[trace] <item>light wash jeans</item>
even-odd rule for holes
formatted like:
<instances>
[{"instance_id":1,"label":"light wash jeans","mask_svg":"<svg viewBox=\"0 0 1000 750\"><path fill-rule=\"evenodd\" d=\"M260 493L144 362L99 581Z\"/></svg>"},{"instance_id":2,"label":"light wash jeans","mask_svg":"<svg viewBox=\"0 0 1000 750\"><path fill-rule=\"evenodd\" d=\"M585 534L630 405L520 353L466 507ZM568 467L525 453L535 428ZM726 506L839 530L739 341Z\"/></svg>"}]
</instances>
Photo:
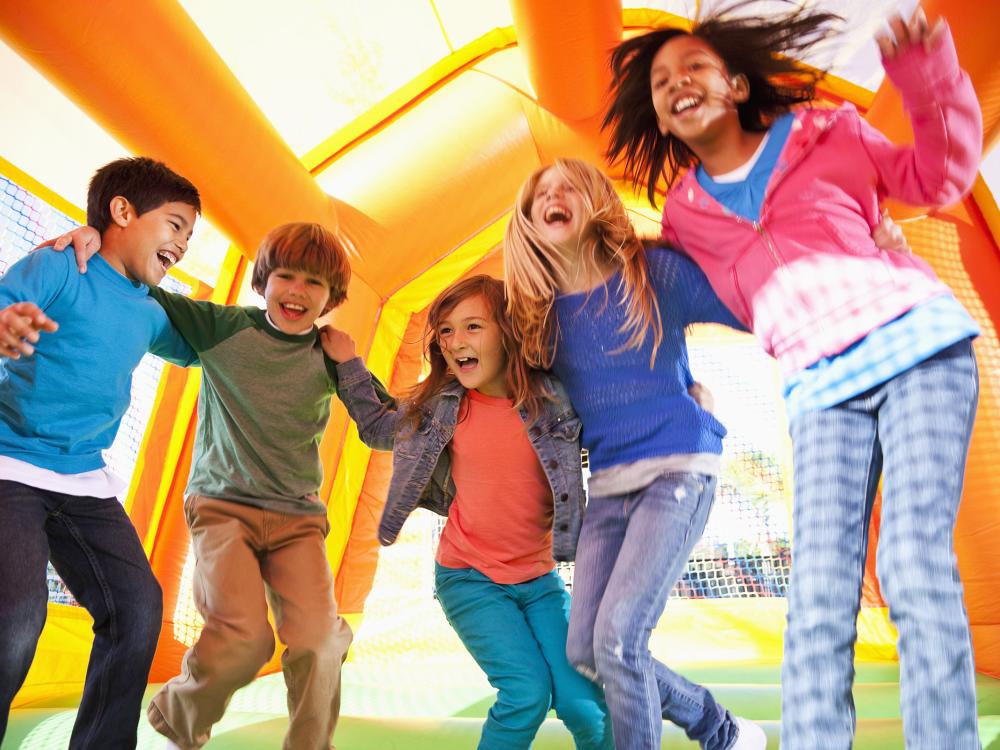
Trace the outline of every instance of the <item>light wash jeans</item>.
<instances>
[{"instance_id":1,"label":"light wash jeans","mask_svg":"<svg viewBox=\"0 0 1000 750\"><path fill-rule=\"evenodd\" d=\"M673 473L662 476L643 489L620 495L590 498L578 545L567 650L571 663L603 684L617 750L660 750L663 718L683 727L690 739L698 741L706 750L725 750L736 740L737 730L732 716L713 697L706 688L690 682L653 658L647 646L651 631L659 620L669 596L706 524L713 500L716 478L692 473Z\"/></svg>"},{"instance_id":2,"label":"light wash jeans","mask_svg":"<svg viewBox=\"0 0 1000 750\"><path fill-rule=\"evenodd\" d=\"M489 712L478 746L479 750L527 750L551 706L570 732L579 750L614 750L606 707L599 688L573 669L566 658L566 638L569 610L569 598L562 580L554 570L537 578L519 584L498 584L473 568L450 568L435 564L437 595L448 620L497 691L497 699Z\"/></svg>"},{"instance_id":3,"label":"light wash jeans","mask_svg":"<svg viewBox=\"0 0 1000 750\"><path fill-rule=\"evenodd\" d=\"M783 672L781 750L846 750L851 747L856 722L852 693L854 647L870 515L880 475L883 479L881 523L876 565L882 592L899 633L900 686L904 736L907 750L977 750L979 746L973 660L968 622L953 547L953 532L962 490L966 456L978 398L978 375L970 341L963 341L875 388L831 408L799 416L791 422L795 473L793 560Z\"/></svg>"}]
</instances>

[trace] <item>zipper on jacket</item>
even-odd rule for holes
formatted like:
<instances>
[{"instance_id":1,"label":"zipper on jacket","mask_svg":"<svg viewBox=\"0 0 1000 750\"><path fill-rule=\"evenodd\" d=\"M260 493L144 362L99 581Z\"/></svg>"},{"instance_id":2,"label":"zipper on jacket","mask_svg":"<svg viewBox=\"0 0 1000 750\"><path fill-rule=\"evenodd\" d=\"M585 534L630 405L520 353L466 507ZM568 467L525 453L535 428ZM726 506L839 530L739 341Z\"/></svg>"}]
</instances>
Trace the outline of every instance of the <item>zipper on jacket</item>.
<instances>
[{"instance_id":1,"label":"zipper on jacket","mask_svg":"<svg viewBox=\"0 0 1000 750\"><path fill-rule=\"evenodd\" d=\"M779 256L769 234L761 221L751 221L733 213L732 216L738 224L746 225L750 226L763 242L771 258L775 264L779 268L784 265Z\"/></svg>"},{"instance_id":2,"label":"zipper on jacket","mask_svg":"<svg viewBox=\"0 0 1000 750\"><path fill-rule=\"evenodd\" d=\"M764 227L762 223L758 221L753 221L752 225L754 229L763 240L767 249L773 260L778 267L782 266L783 264L778 255L769 234Z\"/></svg>"}]
</instances>

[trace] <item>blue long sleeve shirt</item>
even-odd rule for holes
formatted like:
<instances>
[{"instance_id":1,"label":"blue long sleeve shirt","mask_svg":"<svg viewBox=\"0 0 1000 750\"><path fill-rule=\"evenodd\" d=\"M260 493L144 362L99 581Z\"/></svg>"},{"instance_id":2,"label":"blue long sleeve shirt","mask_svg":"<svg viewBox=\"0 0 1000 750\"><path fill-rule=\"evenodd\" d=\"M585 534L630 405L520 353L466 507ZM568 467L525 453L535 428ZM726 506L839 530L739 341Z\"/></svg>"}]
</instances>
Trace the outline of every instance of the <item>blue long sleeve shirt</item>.
<instances>
[{"instance_id":1,"label":"blue long sleeve shirt","mask_svg":"<svg viewBox=\"0 0 1000 750\"><path fill-rule=\"evenodd\" d=\"M649 363L652 350L652 331L639 350L624 347L629 335L620 331L626 319L618 272L607 281L608 299L602 289L556 297L555 306L559 328L553 371L563 383L583 424L581 442L589 453L592 472L646 458L678 454L721 453L725 428L714 416L700 407L687 392L692 382L685 340L685 328L693 323L712 322L746 330L717 297L701 270L693 262L671 249L657 248L647 251L650 277L658 299L664 334L652 370Z\"/></svg>"},{"instance_id":2,"label":"blue long sleeve shirt","mask_svg":"<svg viewBox=\"0 0 1000 750\"><path fill-rule=\"evenodd\" d=\"M55 333L42 333L34 354L16 359L0 359L0 454L67 475L103 468L102 451L111 445L130 402L132 373L148 351L180 365L197 363L197 355L172 326L162 308L148 294L148 286L129 281L97 254L89 261L87 274L78 273L72 247L61 253L47 248L33 252L14 264L0 281L0 309L21 301L33 302L60 325Z\"/></svg>"}]
</instances>

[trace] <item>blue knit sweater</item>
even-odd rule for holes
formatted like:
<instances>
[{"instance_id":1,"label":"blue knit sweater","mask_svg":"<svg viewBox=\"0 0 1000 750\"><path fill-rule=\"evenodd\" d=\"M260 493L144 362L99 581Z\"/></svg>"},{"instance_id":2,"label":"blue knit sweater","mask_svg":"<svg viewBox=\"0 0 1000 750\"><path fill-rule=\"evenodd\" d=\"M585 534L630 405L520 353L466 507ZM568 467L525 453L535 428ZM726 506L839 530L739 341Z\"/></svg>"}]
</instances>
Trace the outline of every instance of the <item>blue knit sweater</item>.
<instances>
[{"instance_id":1,"label":"blue knit sweater","mask_svg":"<svg viewBox=\"0 0 1000 750\"><path fill-rule=\"evenodd\" d=\"M685 327L696 322L715 322L746 331L719 300L699 267L672 249L656 248L647 252L651 280L657 295L664 333L652 370L649 365L652 343L652 332L640 350L623 348L628 336L620 331L625 320L619 273L609 278L607 303L603 289L560 296L554 301L559 328L553 371L563 383L583 424L582 445L589 451L591 472L647 458L690 453L721 453L725 428L713 415L701 409L686 391L692 382L684 334Z\"/></svg>"}]
</instances>

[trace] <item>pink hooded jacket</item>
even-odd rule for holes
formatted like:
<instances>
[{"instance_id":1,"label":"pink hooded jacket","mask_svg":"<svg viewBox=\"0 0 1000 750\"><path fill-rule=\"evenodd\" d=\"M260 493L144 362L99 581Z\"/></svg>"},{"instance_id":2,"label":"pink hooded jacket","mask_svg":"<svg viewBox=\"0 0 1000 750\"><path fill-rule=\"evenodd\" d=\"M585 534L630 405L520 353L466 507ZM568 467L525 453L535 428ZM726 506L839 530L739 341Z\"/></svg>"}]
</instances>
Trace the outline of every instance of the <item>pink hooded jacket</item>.
<instances>
[{"instance_id":1,"label":"pink hooded jacket","mask_svg":"<svg viewBox=\"0 0 1000 750\"><path fill-rule=\"evenodd\" d=\"M923 260L911 255L877 249L870 234L880 221L879 201L886 196L914 205L939 207L958 201L971 188L979 167L982 142L982 115L971 82L959 65L949 29L931 52L913 46L893 61L885 61L886 73L902 94L916 138L913 146L897 147L866 123L850 104L837 109L814 108L799 111L767 187L757 223L729 213L700 187L691 169L668 195L663 212L663 238L682 248L701 266L719 297L757 337L765 350L777 359L784 375L802 370L825 356L832 356L919 303L950 291Z\"/></svg>"}]
</instances>

